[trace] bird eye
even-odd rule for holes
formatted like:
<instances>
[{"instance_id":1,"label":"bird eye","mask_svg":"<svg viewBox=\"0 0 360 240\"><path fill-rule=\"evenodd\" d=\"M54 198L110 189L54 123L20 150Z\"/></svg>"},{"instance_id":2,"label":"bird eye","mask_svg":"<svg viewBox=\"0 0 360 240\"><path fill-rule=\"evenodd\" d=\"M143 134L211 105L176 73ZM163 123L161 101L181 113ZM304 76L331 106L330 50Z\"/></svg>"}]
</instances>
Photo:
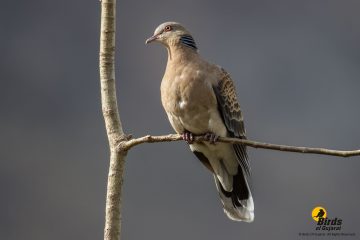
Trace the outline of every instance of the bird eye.
<instances>
[{"instance_id":1,"label":"bird eye","mask_svg":"<svg viewBox=\"0 0 360 240\"><path fill-rule=\"evenodd\" d=\"M171 31L172 29L173 28L169 25L167 25L164 30L167 32L167 31Z\"/></svg>"}]
</instances>

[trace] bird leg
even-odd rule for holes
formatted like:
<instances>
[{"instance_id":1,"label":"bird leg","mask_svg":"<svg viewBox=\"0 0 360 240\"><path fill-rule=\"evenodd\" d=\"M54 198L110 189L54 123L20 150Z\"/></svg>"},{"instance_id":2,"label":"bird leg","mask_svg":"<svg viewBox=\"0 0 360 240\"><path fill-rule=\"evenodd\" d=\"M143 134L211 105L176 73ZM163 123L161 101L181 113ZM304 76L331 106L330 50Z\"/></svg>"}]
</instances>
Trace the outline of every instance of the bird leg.
<instances>
[{"instance_id":1,"label":"bird leg","mask_svg":"<svg viewBox=\"0 0 360 240\"><path fill-rule=\"evenodd\" d=\"M193 133L190 132L186 130L185 129L184 133L181 134L184 141L185 140L188 144L192 144L194 141L194 137Z\"/></svg>"},{"instance_id":2,"label":"bird leg","mask_svg":"<svg viewBox=\"0 0 360 240\"><path fill-rule=\"evenodd\" d=\"M220 137L216 135L212 132L209 132L204 135L205 140L209 141L211 143L209 144L214 144L214 146L219 138Z\"/></svg>"}]
</instances>

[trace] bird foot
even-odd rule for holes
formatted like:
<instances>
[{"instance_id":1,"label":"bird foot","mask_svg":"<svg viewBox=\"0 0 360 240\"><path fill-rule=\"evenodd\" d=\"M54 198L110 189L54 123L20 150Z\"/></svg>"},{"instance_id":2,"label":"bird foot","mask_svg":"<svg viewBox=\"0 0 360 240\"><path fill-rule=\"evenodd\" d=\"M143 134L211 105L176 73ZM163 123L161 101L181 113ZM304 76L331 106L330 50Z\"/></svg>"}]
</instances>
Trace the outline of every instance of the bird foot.
<instances>
[{"instance_id":1,"label":"bird foot","mask_svg":"<svg viewBox=\"0 0 360 240\"><path fill-rule=\"evenodd\" d=\"M208 133L207 132L204 136L205 140L209 141L211 143L209 144L213 144L215 145L219 138L220 137L211 132Z\"/></svg>"},{"instance_id":2,"label":"bird foot","mask_svg":"<svg viewBox=\"0 0 360 240\"><path fill-rule=\"evenodd\" d=\"M188 144L192 144L194 141L194 137L193 133L189 132L190 131L185 131L185 132L181 134L184 141L185 140Z\"/></svg>"}]
</instances>

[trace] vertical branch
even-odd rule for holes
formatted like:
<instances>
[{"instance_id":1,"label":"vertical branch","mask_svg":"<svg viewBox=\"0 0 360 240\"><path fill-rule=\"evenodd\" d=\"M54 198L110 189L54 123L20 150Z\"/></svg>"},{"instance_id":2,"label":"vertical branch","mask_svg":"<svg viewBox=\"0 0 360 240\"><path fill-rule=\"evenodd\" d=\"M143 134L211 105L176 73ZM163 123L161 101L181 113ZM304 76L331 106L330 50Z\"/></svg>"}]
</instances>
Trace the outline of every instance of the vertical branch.
<instances>
[{"instance_id":1,"label":"vertical branch","mask_svg":"<svg viewBox=\"0 0 360 240\"><path fill-rule=\"evenodd\" d=\"M116 148L120 142L125 140L118 110L116 95L115 80L115 38L116 16L116 0L102 0L101 5L101 22L100 45L99 64L100 72L101 94L102 112L103 112L110 150L110 163L108 177L106 204L106 214L104 234L104 240L116 240L120 239L121 225L121 192L123 181L123 175L126 155L127 151Z\"/></svg>"}]
</instances>

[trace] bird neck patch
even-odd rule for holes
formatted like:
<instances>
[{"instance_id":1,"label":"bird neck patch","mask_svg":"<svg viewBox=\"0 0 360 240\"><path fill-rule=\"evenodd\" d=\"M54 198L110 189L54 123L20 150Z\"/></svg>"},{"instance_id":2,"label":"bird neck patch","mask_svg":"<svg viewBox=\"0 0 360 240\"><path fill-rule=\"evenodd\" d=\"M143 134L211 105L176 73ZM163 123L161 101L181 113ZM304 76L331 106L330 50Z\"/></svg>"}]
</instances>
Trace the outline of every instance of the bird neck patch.
<instances>
[{"instance_id":1,"label":"bird neck patch","mask_svg":"<svg viewBox=\"0 0 360 240\"><path fill-rule=\"evenodd\" d=\"M197 47L195 42L192 36L190 35L183 35L182 37L181 35L180 42L186 46L191 48L195 50L197 50Z\"/></svg>"}]
</instances>

